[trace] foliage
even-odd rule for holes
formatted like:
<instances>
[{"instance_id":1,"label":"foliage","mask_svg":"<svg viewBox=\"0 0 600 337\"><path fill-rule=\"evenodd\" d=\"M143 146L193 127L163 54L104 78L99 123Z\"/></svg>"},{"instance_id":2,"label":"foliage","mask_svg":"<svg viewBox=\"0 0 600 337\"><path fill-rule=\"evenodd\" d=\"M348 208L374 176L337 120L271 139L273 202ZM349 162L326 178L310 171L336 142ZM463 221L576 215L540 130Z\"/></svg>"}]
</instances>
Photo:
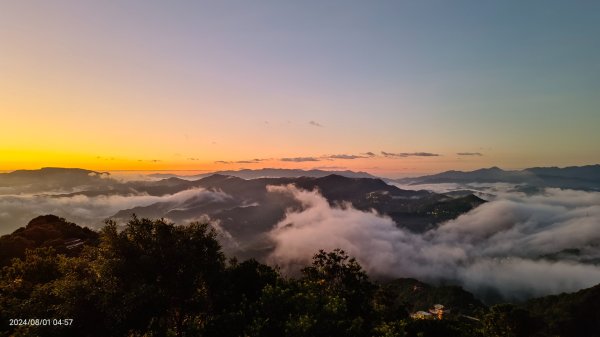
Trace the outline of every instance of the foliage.
<instances>
[{"instance_id":1,"label":"foliage","mask_svg":"<svg viewBox=\"0 0 600 337\"><path fill-rule=\"evenodd\" d=\"M541 330L544 335L558 335L568 337L585 337L600 336L600 284L591 288L584 289L572 294L564 294L549 296L530 300L522 306L536 319L541 322Z\"/></svg>"},{"instance_id":2,"label":"foliage","mask_svg":"<svg viewBox=\"0 0 600 337\"><path fill-rule=\"evenodd\" d=\"M457 287L447 286L434 287L412 279L400 279L384 284L373 284L358 263L341 250L319 251L298 278L284 278L278 270L254 260L226 262L214 230L209 224L195 223L179 227L164 220L140 219L134 216L122 229L110 220L99 233L91 234L87 245L75 253L62 250L62 246L48 245L45 237L24 252L22 257L12 259L2 270L0 277L0 336L213 336L226 337L249 336L263 337L296 336L319 337L354 336L359 337L476 336L599 336L600 286L574 293L552 296L530 301L522 305L504 304L487 308L467 292ZM436 303L442 303L452 311L441 320L416 320L409 317L410 312L427 309ZM8 325L10 318L28 318L73 319L73 325ZM83 233L78 226L57 218L58 223L73 233Z\"/></svg>"},{"instance_id":3,"label":"foliage","mask_svg":"<svg viewBox=\"0 0 600 337\"><path fill-rule=\"evenodd\" d=\"M370 302L374 289L374 284L370 283L367 276L358 263L341 250L335 250L331 252L320 251L314 256L312 265L302 269L302 277L296 280L284 280L273 286L266 287L257 305L257 311L251 327L250 334L256 336L368 336L370 332L373 310Z\"/></svg>"},{"instance_id":4,"label":"foliage","mask_svg":"<svg viewBox=\"0 0 600 337\"><path fill-rule=\"evenodd\" d=\"M70 331L78 330L77 335L125 335L131 333L138 334L165 335L169 332L179 335L201 328L211 314L217 288L221 282L224 268L224 257L216 238L216 233L206 224L193 223L187 226L175 226L163 220L138 219L134 217L122 231L118 231L115 223L109 222L100 233L100 246L89 249L79 257L69 257L53 254L52 249L29 251L24 261L17 260L10 266L5 268L2 275L2 312L8 313L2 324L7 324L8 317L63 318L73 318L75 326ZM16 330L40 330L27 332L49 334L47 327L35 327L25 326ZM65 335L63 330L56 335Z\"/></svg>"},{"instance_id":5,"label":"foliage","mask_svg":"<svg viewBox=\"0 0 600 337\"><path fill-rule=\"evenodd\" d=\"M484 317L483 322L484 326L483 331L486 336L495 337L521 337L532 336L537 330L535 322L529 313L529 312L512 304L499 304L491 307L489 311Z\"/></svg>"}]
</instances>

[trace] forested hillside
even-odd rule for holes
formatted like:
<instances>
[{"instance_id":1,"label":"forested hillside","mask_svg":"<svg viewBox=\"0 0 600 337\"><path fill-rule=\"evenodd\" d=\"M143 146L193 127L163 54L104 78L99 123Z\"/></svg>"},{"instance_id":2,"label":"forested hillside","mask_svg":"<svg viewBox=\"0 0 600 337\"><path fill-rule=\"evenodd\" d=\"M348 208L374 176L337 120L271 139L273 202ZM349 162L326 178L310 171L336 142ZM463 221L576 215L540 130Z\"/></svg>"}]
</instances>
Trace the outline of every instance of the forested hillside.
<instances>
[{"instance_id":1,"label":"forested hillside","mask_svg":"<svg viewBox=\"0 0 600 337\"><path fill-rule=\"evenodd\" d=\"M253 260L241 261L225 256L210 225L197 223L179 226L160 220L132 218L123 229L109 221L99 234L51 215L33 219L27 226L0 240L3 259L14 258L3 267L0 279L0 336L389 336L597 336L599 327L598 306L600 295L598 286L575 293L544 297L521 304L504 304L487 307L471 294L456 286L432 286L413 279L400 279L385 283L371 280L358 263L341 250L316 252L310 265L305 266L297 278L283 276L278 269ZM71 249L67 243L75 239L82 243ZM21 248L27 249L23 256L20 252ZM26 243L19 247L15 242Z\"/></svg>"}]
</instances>

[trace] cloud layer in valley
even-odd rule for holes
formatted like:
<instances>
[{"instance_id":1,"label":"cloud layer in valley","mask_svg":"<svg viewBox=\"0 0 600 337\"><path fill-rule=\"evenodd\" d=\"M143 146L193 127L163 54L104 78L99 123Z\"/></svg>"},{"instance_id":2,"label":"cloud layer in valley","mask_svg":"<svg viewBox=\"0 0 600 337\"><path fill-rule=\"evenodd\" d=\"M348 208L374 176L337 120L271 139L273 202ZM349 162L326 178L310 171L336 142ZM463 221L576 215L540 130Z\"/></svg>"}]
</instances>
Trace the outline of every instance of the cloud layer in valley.
<instances>
[{"instance_id":1,"label":"cloud layer in valley","mask_svg":"<svg viewBox=\"0 0 600 337\"><path fill-rule=\"evenodd\" d=\"M455 184L405 185L395 184L401 188L428 189L443 192L466 189L479 191L488 202L459 217L421 234L408 231L388 217L373 211L360 211L347 204L333 206L316 191L300 190L293 186L268 187L270 193L283 193L297 200L301 206L287 211L281 221L271 230L262 228L258 234L265 233L274 247L266 262L280 265L284 271L292 272L299 266L308 263L313 254L320 249L331 250L340 247L355 256L367 271L375 277L414 277L424 281L457 283L482 297L493 298L519 299L565 291L570 292L600 283L600 192L591 192L546 188L533 191L515 188L513 184L504 183L486 184L471 183L466 185ZM60 195L34 192L15 193L12 187L0 194L0 230L6 235L41 214L55 214L83 226L100 227L105 219L122 210L161 203L168 210L183 210L198 202L229 201L232 197L224 193L195 188L160 196L141 194L88 196L83 194ZM228 233L226 224L222 227L215 222L223 244L228 251L241 251L247 243ZM102 179L95 186L105 186L107 191L120 180ZM179 218L179 224L186 223L195 219ZM84 187L68 188L70 194Z\"/></svg>"},{"instance_id":2,"label":"cloud layer in valley","mask_svg":"<svg viewBox=\"0 0 600 337\"><path fill-rule=\"evenodd\" d=\"M307 263L316 250L342 248L356 258L370 274L386 277L413 277L429 281L448 281L457 283L481 296L517 299L576 290L600 283L600 211L600 193L553 189L547 189L543 194L531 196L519 193L507 194L423 234L416 234L400 228L389 218L376 213L359 211L346 204L339 207L332 207L317 191L302 191L292 186L271 188L272 192L292 194L303 206L302 210L289 211L284 219L268 234L276 246L268 260L282 266L284 270L292 271L296 266Z\"/></svg>"},{"instance_id":3,"label":"cloud layer in valley","mask_svg":"<svg viewBox=\"0 0 600 337\"><path fill-rule=\"evenodd\" d=\"M103 220L113 215L120 210L126 209L138 206L146 206L161 202L169 202L175 208L180 204L193 198L199 201L204 200L222 201L231 197L223 192L216 192L198 188L193 188L176 193L160 196L153 196L144 194L132 195L110 195L88 196L80 194L69 196L29 195L0 195L0 227L3 233L11 232L15 229L26 224L33 218L42 214L52 214L63 217L82 226L99 227L103 224Z\"/></svg>"}]
</instances>

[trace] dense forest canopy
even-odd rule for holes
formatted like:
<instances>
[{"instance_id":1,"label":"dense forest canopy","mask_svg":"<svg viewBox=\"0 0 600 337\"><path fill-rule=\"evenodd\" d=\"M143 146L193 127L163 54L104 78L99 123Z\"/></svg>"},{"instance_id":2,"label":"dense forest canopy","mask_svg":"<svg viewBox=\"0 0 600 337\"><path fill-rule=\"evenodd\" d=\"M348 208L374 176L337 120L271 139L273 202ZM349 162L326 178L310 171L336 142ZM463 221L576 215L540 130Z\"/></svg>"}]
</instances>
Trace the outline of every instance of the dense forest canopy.
<instances>
[{"instance_id":1,"label":"dense forest canopy","mask_svg":"<svg viewBox=\"0 0 600 337\"><path fill-rule=\"evenodd\" d=\"M598 336L600 332L600 286L569 294L541 298L518 304L503 304L487 307L469 293L456 286L431 286L413 279L400 279L384 283L371 281L358 262L341 250L316 252L310 265L305 266L298 277L285 277L278 269L252 260L240 261L224 256L214 230L209 224L197 223L175 225L163 219L155 220L134 217L122 228L109 221L98 233L53 216L44 216L32 220L27 226L0 238L2 271L0 279L0 336Z\"/></svg>"}]
</instances>

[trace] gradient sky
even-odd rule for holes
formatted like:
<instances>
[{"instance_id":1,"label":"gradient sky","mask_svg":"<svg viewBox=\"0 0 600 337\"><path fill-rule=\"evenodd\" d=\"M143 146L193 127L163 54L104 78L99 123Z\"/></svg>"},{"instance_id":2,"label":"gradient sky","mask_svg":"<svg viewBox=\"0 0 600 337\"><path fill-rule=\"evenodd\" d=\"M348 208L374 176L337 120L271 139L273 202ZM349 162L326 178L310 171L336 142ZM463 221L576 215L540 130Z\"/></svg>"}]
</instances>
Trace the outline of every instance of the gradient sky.
<instances>
[{"instance_id":1,"label":"gradient sky","mask_svg":"<svg viewBox=\"0 0 600 337\"><path fill-rule=\"evenodd\" d=\"M0 1L0 170L50 166L79 167L101 170L202 170L270 167L329 168L361 170L391 176L455 169L471 169L496 165L505 168L558 165L600 164L600 1L146 1Z\"/></svg>"}]
</instances>

